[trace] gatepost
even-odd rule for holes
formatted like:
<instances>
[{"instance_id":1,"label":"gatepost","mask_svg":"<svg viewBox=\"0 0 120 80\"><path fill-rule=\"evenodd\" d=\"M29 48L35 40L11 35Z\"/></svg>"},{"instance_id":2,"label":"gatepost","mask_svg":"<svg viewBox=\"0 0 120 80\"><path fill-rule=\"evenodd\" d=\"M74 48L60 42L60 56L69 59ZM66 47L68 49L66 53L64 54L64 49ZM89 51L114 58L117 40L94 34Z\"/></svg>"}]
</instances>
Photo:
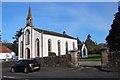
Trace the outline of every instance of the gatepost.
<instances>
[{"instance_id":1,"label":"gatepost","mask_svg":"<svg viewBox=\"0 0 120 80\"><path fill-rule=\"evenodd\" d=\"M103 48L105 49L101 49L101 67L103 68L107 68L108 66L108 55L109 51L108 48Z\"/></svg>"},{"instance_id":2,"label":"gatepost","mask_svg":"<svg viewBox=\"0 0 120 80\"><path fill-rule=\"evenodd\" d=\"M75 68L79 67L79 59L78 50L74 50L76 49L70 51L71 57L71 66Z\"/></svg>"}]
</instances>

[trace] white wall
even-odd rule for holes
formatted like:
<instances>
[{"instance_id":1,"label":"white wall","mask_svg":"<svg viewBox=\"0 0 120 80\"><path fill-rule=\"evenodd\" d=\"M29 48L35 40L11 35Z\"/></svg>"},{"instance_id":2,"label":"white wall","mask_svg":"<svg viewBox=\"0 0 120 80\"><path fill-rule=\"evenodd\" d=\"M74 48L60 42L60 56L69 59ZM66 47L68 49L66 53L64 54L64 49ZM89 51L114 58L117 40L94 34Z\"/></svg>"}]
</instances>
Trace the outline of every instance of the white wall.
<instances>
[{"instance_id":1,"label":"white wall","mask_svg":"<svg viewBox=\"0 0 120 80\"><path fill-rule=\"evenodd\" d=\"M32 53L31 55L32 49L31 50L32 41L31 43L32 38L31 35L32 31L31 27L27 26L24 30L24 34L22 35L24 35L23 40L24 40L23 45L24 45L23 49L24 57L25 55L26 51L25 53L26 48L29 48L30 50L30 58L32 58ZM26 45L25 42L25 34L26 30L29 30L30 34L30 41L29 45Z\"/></svg>"},{"instance_id":2,"label":"white wall","mask_svg":"<svg viewBox=\"0 0 120 80\"><path fill-rule=\"evenodd\" d=\"M65 45L67 40L68 44L68 50L73 50L73 41L75 45L76 50L77 48L78 50L77 44L77 40L68 38L60 37L51 35L45 34L42 34L35 30L33 28L31 31L31 26L30 28L29 26L25 28L24 31L24 35L23 33L19 39L19 43L18 47L19 53L18 59L23 59L21 58L20 57L20 42L23 41L23 44L24 48L23 46L24 50L23 48L24 52L23 53L25 57L25 49L28 48L30 49L30 54L31 56L29 57L34 58L36 57L35 46L35 41L38 37L39 41L39 45L40 49L39 48L40 53L40 57L44 57L48 56L48 39L51 39L52 47L51 45L52 49L52 53L53 52L57 53L55 54L58 55L58 40L60 40L61 48L61 55L65 55L66 53L66 49L65 51L66 47L66 45ZM28 29L30 32L30 37L31 35L30 40L30 44L29 45L25 45L25 31ZM42 50L42 43L43 45L43 53ZM43 43L42 40L42 35L43 35Z\"/></svg>"},{"instance_id":3,"label":"white wall","mask_svg":"<svg viewBox=\"0 0 120 80\"><path fill-rule=\"evenodd\" d=\"M22 59L24 58L20 58L20 44L22 40L23 42L23 35L21 35L18 40L19 41L18 44L18 59Z\"/></svg>"},{"instance_id":4,"label":"white wall","mask_svg":"<svg viewBox=\"0 0 120 80\"><path fill-rule=\"evenodd\" d=\"M0 59L6 59L6 54L7 55L10 57L7 57L7 59L11 59L12 57L11 53L0 53Z\"/></svg>"},{"instance_id":5,"label":"white wall","mask_svg":"<svg viewBox=\"0 0 120 80\"><path fill-rule=\"evenodd\" d=\"M40 34L37 30L36 32L33 28L33 34L34 36L32 38L32 45L33 49L32 47L32 53L34 53L33 58L35 58L37 54L36 55L35 47L35 43L36 39L39 39L39 50L40 56L38 57L42 57L42 53L41 50L42 52L41 47L41 32Z\"/></svg>"},{"instance_id":6,"label":"white wall","mask_svg":"<svg viewBox=\"0 0 120 80\"><path fill-rule=\"evenodd\" d=\"M66 50L64 49L66 49L65 44L67 40L68 44L68 50L73 50L73 41L75 45L76 50L78 48L77 45L77 40L73 39L72 39L61 37L51 35L43 34L43 43L44 47L43 48L44 52L43 50L44 55L42 56L46 57L44 56L48 56L48 39L51 39L52 51L53 52L57 53L55 54L58 55L58 40L60 40L61 48L61 55L65 55L66 54Z\"/></svg>"}]
</instances>

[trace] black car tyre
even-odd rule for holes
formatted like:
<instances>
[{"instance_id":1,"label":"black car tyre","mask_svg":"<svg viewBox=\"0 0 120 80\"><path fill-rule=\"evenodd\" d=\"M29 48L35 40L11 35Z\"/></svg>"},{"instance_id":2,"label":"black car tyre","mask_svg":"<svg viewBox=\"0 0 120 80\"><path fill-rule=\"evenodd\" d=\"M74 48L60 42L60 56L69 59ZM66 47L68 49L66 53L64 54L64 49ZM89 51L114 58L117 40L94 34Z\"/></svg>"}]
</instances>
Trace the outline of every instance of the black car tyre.
<instances>
[{"instance_id":1,"label":"black car tyre","mask_svg":"<svg viewBox=\"0 0 120 80\"><path fill-rule=\"evenodd\" d=\"M15 72L14 68L11 68L11 72L14 73Z\"/></svg>"},{"instance_id":2,"label":"black car tyre","mask_svg":"<svg viewBox=\"0 0 120 80\"><path fill-rule=\"evenodd\" d=\"M24 68L24 73L28 73L28 69L26 68Z\"/></svg>"}]
</instances>

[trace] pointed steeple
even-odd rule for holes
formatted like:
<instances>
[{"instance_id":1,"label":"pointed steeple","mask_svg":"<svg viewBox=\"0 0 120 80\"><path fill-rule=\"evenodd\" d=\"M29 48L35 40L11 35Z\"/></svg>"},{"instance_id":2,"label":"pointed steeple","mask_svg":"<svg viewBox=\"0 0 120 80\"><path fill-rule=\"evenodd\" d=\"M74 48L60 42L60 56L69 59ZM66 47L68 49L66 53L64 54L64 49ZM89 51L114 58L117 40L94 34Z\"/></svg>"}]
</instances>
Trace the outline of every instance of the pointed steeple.
<instances>
[{"instance_id":1,"label":"pointed steeple","mask_svg":"<svg viewBox=\"0 0 120 80\"><path fill-rule=\"evenodd\" d=\"M31 26L32 28L32 18L31 9L29 5L29 8L28 13L26 26Z\"/></svg>"}]
</instances>

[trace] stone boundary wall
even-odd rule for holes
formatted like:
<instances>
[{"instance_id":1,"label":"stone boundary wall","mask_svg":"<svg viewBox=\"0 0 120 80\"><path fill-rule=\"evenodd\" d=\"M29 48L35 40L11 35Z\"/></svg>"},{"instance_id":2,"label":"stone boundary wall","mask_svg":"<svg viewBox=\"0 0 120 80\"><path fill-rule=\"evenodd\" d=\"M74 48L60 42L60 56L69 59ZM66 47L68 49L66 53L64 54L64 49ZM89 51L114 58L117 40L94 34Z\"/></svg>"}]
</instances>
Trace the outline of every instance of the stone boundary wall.
<instances>
[{"instance_id":1,"label":"stone boundary wall","mask_svg":"<svg viewBox=\"0 0 120 80\"><path fill-rule=\"evenodd\" d=\"M47 57L39 58L36 59L40 60L42 68L43 67L70 67L71 61L71 55L69 53L68 55L54 56Z\"/></svg>"},{"instance_id":2,"label":"stone boundary wall","mask_svg":"<svg viewBox=\"0 0 120 80\"><path fill-rule=\"evenodd\" d=\"M104 48L101 52L102 56L101 62L102 64L101 65L102 69L105 69L111 71L120 71L120 51L109 52L109 50L105 49Z\"/></svg>"},{"instance_id":3,"label":"stone boundary wall","mask_svg":"<svg viewBox=\"0 0 120 80\"><path fill-rule=\"evenodd\" d=\"M6 68L9 67L10 68L14 63L15 65L16 61L2 61L2 68Z\"/></svg>"},{"instance_id":4,"label":"stone boundary wall","mask_svg":"<svg viewBox=\"0 0 120 80\"><path fill-rule=\"evenodd\" d=\"M40 58L35 58L38 59L40 61L41 65L41 67L73 67L74 68L79 67L79 55L76 55L78 54L73 52L72 55L70 54L58 56L52 56ZM15 61L4 61L3 60L2 65L3 68L10 67L17 62Z\"/></svg>"},{"instance_id":5,"label":"stone boundary wall","mask_svg":"<svg viewBox=\"0 0 120 80\"><path fill-rule=\"evenodd\" d=\"M120 51L117 51L113 52L109 52L108 55L108 67L111 67L109 68L113 67L117 69L120 69Z\"/></svg>"}]
</instances>

